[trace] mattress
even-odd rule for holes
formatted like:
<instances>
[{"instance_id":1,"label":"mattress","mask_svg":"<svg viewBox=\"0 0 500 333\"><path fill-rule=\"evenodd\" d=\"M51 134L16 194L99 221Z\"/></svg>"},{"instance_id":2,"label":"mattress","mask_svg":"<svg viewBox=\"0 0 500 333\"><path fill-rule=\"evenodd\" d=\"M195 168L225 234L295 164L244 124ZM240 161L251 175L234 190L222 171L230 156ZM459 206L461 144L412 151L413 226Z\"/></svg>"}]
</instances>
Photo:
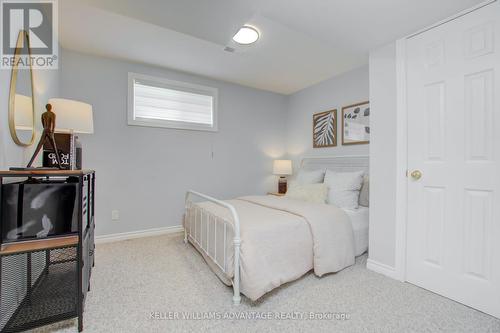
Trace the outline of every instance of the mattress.
<instances>
[{"instance_id":1,"label":"mattress","mask_svg":"<svg viewBox=\"0 0 500 333\"><path fill-rule=\"evenodd\" d=\"M355 255L358 256L364 253L368 250L369 234L369 208L367 207L359 206L359 208L355 210L344 209L350 219L353 228L354 234L355 251Z\"/></svg>"}]
</instances>

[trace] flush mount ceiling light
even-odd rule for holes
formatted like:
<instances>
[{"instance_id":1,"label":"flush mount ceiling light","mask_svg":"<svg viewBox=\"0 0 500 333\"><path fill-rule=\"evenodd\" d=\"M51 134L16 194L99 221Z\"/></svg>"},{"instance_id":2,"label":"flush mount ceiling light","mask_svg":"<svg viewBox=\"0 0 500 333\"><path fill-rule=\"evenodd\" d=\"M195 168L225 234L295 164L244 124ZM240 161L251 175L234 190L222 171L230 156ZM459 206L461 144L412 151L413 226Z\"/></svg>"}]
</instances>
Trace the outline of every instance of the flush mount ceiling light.
<instances>
[{"instance_id":1,"label":"flush mount ceiling light","mask_svg":"<svg viewBox=\"0 0 500 333\"><path fill-rule=\"evenodd\" d=\"M256 42L259 38L259 33L255 28L248 26L244 26L240 28L240 30L234 35L233 39L236 43L244 45L248 45Z\"/></svg>"}]
</instances>

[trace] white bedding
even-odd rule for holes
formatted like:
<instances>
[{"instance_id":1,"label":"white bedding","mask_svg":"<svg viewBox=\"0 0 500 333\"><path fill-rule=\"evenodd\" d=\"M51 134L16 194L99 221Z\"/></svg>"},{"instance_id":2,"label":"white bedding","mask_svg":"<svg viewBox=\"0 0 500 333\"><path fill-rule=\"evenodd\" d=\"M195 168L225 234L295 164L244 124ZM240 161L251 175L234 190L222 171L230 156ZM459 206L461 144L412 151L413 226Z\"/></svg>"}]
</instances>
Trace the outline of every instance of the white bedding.
<instances>
[{"instance_id":1,"label":"white bedding","mask_svg":"<svg viewBox=\"0 0 500 333\"><path fill-rule=\"evenodd\" d=\"M361 206L356 210L344 209L350 220L353 228L354 236L355 251L355 255L358 256L364 253L368 250L369 234L369 208Z\"/></svg>"},{"instance_id":2,"label":"white bedding","mask_svg":"<svg viewBox=\"0 0 500 333\"><path fill-rule=\"evenodd\" d=\"M338 271L354 263L355 249L352 229L347 213L333 205L310 203L291 199L268 196L252 196L227 201L237 210L240 221L241 241L240 258L241 292L252 300L256 300L264 294L286 282L293 281L312 269L317 276ZM222 218L232 222L227 210L208 202L203 202L195 206ZM229 255L224 261L228 266L224 277L215 269L216 273L225 282L232 277L234 272L231 268L233 260L231 253L232 245L228 241L226 250ZM223 253L223 251L214 251L208 250L211 255ZM188 219L185 226L191 228L192 220ZM196 230L204 230L201 225ZM229 232L227 237L233 236ZM215 265L210 265L213 270Z\"/></svg>"}]
</instances>

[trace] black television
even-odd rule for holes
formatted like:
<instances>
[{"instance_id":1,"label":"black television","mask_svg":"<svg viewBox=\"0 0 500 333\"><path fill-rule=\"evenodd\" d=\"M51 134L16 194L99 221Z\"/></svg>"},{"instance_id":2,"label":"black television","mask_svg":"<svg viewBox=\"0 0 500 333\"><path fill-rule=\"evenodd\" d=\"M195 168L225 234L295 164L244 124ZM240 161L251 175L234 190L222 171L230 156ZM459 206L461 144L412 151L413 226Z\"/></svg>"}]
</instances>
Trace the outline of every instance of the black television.
<instances>
[{"instance_id":1,"label":"black television","mask_svg":"<svg viewBox=\"0 0 500 333\"><path fill-rule=\"evenodd\" d=\"M2 243L48 238L55 235L59 236L77 232L78 228L77 216L78 212L77 207L77 188L78 184L74 183L58 182L26 182L7 183L2 185L1 202L1 229Z\"/></svg>"}]
</instances>

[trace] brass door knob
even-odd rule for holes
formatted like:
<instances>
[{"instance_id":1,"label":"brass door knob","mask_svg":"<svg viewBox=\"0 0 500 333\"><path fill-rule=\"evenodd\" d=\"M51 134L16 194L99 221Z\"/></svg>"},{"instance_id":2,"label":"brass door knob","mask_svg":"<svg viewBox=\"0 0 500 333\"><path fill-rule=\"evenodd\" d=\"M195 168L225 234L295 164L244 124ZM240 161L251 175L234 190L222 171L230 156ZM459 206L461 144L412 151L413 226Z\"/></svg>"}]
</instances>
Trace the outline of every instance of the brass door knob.
<instances>
[{"instance_id":1,"label":"brass door knob","mask_svg":"<svg viewBox=\"0 0 500 333\"><path fill-rule=\"evenodd\" d=\"M419 180L422 176L422 172L419 170L415 170L410 174L413 179L415 180Z\"/></svg>"}]
</instances>

